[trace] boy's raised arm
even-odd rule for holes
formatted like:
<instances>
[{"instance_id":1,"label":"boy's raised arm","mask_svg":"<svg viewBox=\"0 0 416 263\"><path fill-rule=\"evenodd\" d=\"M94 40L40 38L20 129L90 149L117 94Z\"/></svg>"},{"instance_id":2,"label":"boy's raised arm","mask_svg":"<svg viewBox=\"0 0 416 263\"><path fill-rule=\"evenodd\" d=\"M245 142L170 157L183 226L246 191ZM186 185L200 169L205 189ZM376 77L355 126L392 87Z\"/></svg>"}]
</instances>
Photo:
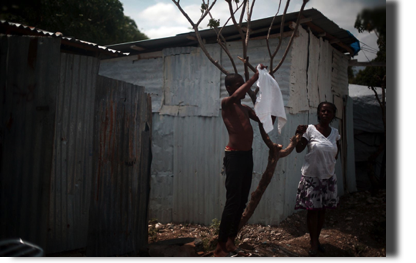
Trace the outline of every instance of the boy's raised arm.
<instances>
[{"instance_id":1,"label":"boy's raised arm","mask_svg":"<svg viewBox=\"0 0 416 263\"><path fill-rule=\"evenodd\" d=\"M243 98L248 91L255 82L257 81L259 74L258 69L255 74L246 82L237 89L233 94L228 97L223 99L222 102L222 106L225 107ZM261 64L260 63L260 67L261 69L268 68Z\"/></svg>"}]
</instances>

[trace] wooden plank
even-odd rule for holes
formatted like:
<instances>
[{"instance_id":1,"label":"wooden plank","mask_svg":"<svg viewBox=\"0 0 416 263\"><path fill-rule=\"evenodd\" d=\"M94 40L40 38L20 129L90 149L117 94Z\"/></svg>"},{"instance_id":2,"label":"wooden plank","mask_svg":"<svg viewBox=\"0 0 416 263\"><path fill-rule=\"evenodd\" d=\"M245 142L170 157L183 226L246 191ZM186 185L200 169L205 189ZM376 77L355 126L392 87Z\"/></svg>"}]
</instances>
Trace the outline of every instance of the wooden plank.
<instances>
[{"instance_id":1,"label":"wooden plank","mask_svg":"<svg viewBox=\"0 0 416 263\"><path fill-rule=\"evenodd\" d=\"M320 103L319 98L319 81L318 81L320 73L319 71L320 67L319 68L320 60L320 51L321 51L319 39L314 36L310 31L309 34L309 53L308 64L307 71L308 69L307 76L308 79L307 84L307 94L310 107L316 108Z\"/></svg>"}]
</instances>

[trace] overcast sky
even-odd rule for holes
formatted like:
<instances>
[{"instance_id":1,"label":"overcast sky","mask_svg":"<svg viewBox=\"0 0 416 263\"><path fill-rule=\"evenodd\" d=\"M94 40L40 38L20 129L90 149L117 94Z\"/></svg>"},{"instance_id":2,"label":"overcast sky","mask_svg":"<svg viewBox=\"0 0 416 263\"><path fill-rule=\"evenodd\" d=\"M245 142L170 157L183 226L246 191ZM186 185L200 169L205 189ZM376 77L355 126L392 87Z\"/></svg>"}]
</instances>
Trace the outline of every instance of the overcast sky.
<instances>
[{"instance_id":1,"label":"overcast sky","mask_svg":"<svg viewBox=\"0 0 416 263\"><path fill-rule=\"evenodd\" d=\"M181 33L192 31L189 23L183 16L171 0L119 0L123 5L125 14L135 20L140 31L144 33L150 38L161 38L174 35ZM380 0L310 0L305 9L315 8L329 19L335 22L338 26L351 32L359 40L374 49L378 49L377 47L375 34L360 33L354 28L354 24L357 14L364 8L386 5L386 1ZM254 10L252 20L274 16L278 9L279 0L257 0ZM195 22L200 16L200 6L203 0L180 0L181 6ZM226 21L229 16L227 3L223 0L218 0L212 11L215 18L219 18L221 22ZM375 52L361 51L355 58L359 61L366 61L375 57ZM288 12L295 12L300 10L302 0L291 0L289 7ZM282 6L278 15L282 14L286 1L282 0ZM207 22L203 21L201 24L202 27L206 26Z\"/></svg>"}]
</instances>

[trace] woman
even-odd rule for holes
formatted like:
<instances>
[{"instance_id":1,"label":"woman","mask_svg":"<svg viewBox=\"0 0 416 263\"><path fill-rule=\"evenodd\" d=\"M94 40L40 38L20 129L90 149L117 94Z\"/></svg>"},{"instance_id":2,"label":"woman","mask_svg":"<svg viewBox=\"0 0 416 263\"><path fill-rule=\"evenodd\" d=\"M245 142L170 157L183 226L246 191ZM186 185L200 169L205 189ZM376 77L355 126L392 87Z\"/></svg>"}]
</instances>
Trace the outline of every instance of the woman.
<instances>
[{"instance_id":1,"label":"woman","mask_svg":"<svg viewBox=\"0 0 416 263\"><path fill-rule=\"evenodd\" d=\"M337 189L337 179L335 173L335 165L339 150L339 146L340 136L337 129L333 128L328 125L334 120L337 108L334 104L327 102L323 102L318 105L318 124L312 125L298 125L296 132L304 135L296 147L296 151L300 154L308 145L308 152L305 157L305 162L301 169L302 173L297 192L295 209L307 209L307 224L310 235L310 239L311 248L308 253L312 256L316 256L318 250L325 253L325 250L319 242L319 236L324 223L325 215L325 210L329 208L333 209L337 207L338 202Z\"/></svg>"}]
</instances>

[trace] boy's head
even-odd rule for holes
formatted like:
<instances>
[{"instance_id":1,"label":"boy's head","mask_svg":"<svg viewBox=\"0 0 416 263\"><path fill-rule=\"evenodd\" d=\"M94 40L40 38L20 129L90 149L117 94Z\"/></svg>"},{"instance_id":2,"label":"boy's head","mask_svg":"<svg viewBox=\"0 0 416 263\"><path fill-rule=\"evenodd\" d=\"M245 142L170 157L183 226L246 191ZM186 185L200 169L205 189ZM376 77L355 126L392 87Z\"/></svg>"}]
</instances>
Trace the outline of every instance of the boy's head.
<instances>
[{"instance_id":1,"label":"boy's head","mask_svg":"<svg viewBox=\"0 0 416 263\"><path fill-rule=\"evenodd\" d=\"M227 74L225 78L225 85L229 95L232 95L240 86L244 84L244 80L242 76L238 74L234 73L230 73L232 74Z\"/></svg>"}]
</instances>

